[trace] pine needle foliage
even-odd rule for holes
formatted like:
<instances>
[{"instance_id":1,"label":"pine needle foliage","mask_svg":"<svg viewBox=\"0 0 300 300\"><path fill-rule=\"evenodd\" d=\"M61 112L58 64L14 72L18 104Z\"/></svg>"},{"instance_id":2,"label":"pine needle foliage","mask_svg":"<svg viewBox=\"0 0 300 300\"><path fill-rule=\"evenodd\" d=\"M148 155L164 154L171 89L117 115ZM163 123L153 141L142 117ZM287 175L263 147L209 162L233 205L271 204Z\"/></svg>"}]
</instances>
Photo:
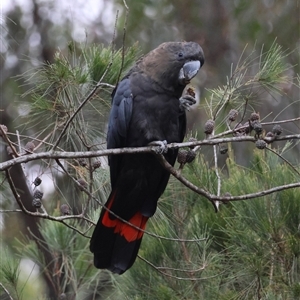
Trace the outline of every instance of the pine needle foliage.
<instances>
[{"instance_id":1,"label":"pine needle foliage","mask_svg":"<svg viewBox=\"0 0 300 300\"><path fill-rule=\"evenodd\" d=\"M237 109L243 116L245 107L251 109L254 104L263 105L260 99L264 99L268 94L281 93L280 85L294 80L287 76L287 71L292 67L286 62L287 58L290 53L283 50L279 44L274 41L270 48L265 51L263 46L259 55L254 48L245 58L246 48L235 66L231 65L230 75L227 77L225 85L217 88L207 90L210 95L205 101L204 107L207 111L207 115L214 120L219 119L219 125L225 124L224 115L232 108Z\"/></svg>"},{"instance_id":2,"label":"pine needle foliage","mask_svg":"<svg viewBox=\"0 0 300 300\"><path fill-rule=\"evenodd\" d=\"M55 288L58 296L63 294L72 299L84 299L92 294L96 297L99 293L103 296L108 294L112 287L113 283L111 276L108 271L99 271L93 267L93 258L88 248L89 244L87 238L72 231L62 223L55 222L44 221L40 223L40 229L44 240L37 243L32 240L25 237L22 241L18 241L17 249L20 251L20 255L33 261L40 269L41 274L45 274L50 280ZM40 248L45 246L52 256L54 264L52 269L45 265L45 258L43 252ZM78 228L83 228L79 221L69 221L69 223Z\"/></svg>"},{"instance_id":3,"label":"pine needle foliage","mask_svg":"<svg viewBox=\"0 0 300 300\"><path fill-rule=\"evenodd\" d=\"M18 299L20 298L21 292L19 283L19 279L20 273L19 264L20 260L13 257L9 251L9 249L4 247L4 246L1 242L1 246L0 273L0 277L1 281L0 292L1 297L4 297L5 293L3 289L3 287L10 291L12 295Z\"/></svg>"},{"instance_id":4,"label":"pine needle foliage","mask_svg":"<svg viewBox=\"0 0 300 300\"><path fill-rule=\"evenodd\" d=\"M285 58L288 56L288 52L282 50L282 46L278 45L275 40L269 50L261 54L260 59L259 66L259 70L255 76L254 80L272 90L276 85L281 84L287 81L287 79L284 72L289 68L285 62Z\"/></svg>"},{"instance_id":5,"label":"pine needle foliage","mask_svg":"<svg viewBox=\"0 0 300 300\"><path fill-rule=\"evenodd\" d=\"M29 113L24 119L24 126L23 130L40 127L40 131L38 133L42 136L51 135L47 139L50 145L56 140L67 121L76 111L97 84L100 85L97 91L92 97L75 116L67 130L65 137L60 146L68 145L67 150L82 150L82 144L83 135L85 138L84 144L92 145L106 138L103 132L105 124L105 118L110 106L110 94L114 85L116 85L120 75L122 75L134 61L138 53L138 46L134 45L126 50L123 56L123 50L114 51L111 47L105 47L102 45L92 45L81 48L76 48L74 44L70 42L67 53L57 51L54 60L53 64L45 64L40 68L26 72L22 77L27 79L25 82L29 87L23 98L29 99L28 109Z\"/></svg>"}]
</instances>

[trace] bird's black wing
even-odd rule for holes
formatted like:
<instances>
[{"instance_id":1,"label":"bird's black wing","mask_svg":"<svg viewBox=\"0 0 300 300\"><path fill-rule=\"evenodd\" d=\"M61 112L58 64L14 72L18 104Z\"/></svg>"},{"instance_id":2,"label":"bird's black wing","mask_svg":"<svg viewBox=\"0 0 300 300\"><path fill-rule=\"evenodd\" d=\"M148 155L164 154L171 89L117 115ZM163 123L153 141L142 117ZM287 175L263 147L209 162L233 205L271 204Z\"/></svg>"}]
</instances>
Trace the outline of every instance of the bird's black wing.
<instances>
[{"instance_id":1,"label":"bird's black wing","mask_svg":"<svg viewBox=\"0 0 300 300\"><path fill-rule=\"evenodd\" d=\"M186 119L185 112L180 109L179 100L186 85L196 74L204 62L203 52L200 46L195 43L169 42L162 45L150 52L133 67L113 92L113 98L108 127L107 148L134 147L145 146L154 141L181 142L184 137L186 126ZM94 253L94 263L97 268L106 268L115 273L121 274L131 267L135 260L140 246L147 220L155 213L157 202L168 182L170 174L151 153L137 153L133 155L126 154L109 156L112 189L92 236L89 250ZM174 165L178 149L170 149L164 155L169 164Z\"/></svg>"},{"instance_id":2,"label":"bird's black wing","mask_svg":"<svg viewBox=\"0 0 300 300\"><path fill-rule=\"evenodd\" d=\"M130 121L131 120L133 103L132 94L130 86L130 79L125 77L118 85L115 89L112 95L112 105L108 124L107 145L108 150L109 149L126 147L127 134ZM110 155L109 158L110 171L111 183L112 189L116 182L122 158L122 155Z\"/></svg>"}]
</instances>

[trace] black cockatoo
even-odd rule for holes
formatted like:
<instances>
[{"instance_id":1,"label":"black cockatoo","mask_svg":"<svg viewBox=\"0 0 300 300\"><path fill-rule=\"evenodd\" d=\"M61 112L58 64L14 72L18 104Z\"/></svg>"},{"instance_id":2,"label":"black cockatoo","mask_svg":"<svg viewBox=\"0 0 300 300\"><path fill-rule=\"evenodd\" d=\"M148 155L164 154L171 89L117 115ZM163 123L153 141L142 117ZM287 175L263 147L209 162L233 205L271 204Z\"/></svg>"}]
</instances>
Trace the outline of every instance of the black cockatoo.
<instances>
[{"instance_id":1,"label":"black cockatoo","mask_svg":"<svg viewBox=\"0 0 300 300\"><path fill-rule=\"evenodd\" d=\"M139 60L119 83L112 93L112 105L108 124L107 145L109 149L115 148L148 146L152 142L163 141L170 143L183 141L186 129L186 117L185 110L191 105L195 103L195 99L190 95L181 96L185 87L197 73L204 63L204 56L202 48L195 42L165 42ZM148 219L155 213L158 199L164 191L168 182L170 175L159 162L153 154L149 153L138 154L110 155L109 161L112 192L104 206L110 210L119 217L144 230ZM115 273L121 274L131 267L135 260L142 240L143 232L125 223L107 210L103 208L98 222L91 238L90 249L94 254L94 263L97 268L110 270ZM175 164L178 151L170 149L164 155L166 159L171 165Z\"/></svg>"}]
</instances>

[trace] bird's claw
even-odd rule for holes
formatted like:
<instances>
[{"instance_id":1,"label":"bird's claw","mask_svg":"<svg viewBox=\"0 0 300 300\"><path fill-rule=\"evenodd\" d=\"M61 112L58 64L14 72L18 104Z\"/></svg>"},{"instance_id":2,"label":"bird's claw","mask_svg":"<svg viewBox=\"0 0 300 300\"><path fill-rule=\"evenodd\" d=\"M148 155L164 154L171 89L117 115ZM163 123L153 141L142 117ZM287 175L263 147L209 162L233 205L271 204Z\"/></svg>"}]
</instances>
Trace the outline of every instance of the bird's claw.
<instances>
[{"instance_id":1,"label":"bird's claw","mask_svg":"<svg viewBox=\"0 0 300 300\"><path fill-rule=\"evenodd\" d=\"M151 146L159 146L155 148L156 155L157 154L162 154L167 153L168 150L167 145L167 141L165 140L161 141L154 141L148 144Z\"/></svg>"},{"instance_id":2,"label":"bird's claw","mask_svg":"<svg viewBox=\"0 0 300 300\"><path fill-rule=\"evenodd\" d=\"M187 94L187 95L182 96L179 100L180 104L179 105L180 109L183 111L187 110L188 111L190 110L190 106L195 104L196 103L196 99L192 96Z\"/></svg>"}]
</instances>

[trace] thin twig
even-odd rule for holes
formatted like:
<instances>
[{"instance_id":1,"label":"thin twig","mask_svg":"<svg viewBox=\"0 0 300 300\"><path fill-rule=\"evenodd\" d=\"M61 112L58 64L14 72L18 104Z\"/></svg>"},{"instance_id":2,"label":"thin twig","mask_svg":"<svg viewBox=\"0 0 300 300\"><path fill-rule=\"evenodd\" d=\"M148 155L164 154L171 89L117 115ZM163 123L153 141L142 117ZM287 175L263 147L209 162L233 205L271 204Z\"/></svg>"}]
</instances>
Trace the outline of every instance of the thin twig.
<instances>
[{"instance_id":1,"label":"thin twig","mask_svg":"<svg viewBox=\"0 0 300 300\"><path fill-rule=\"evenodd\" d=\"M179 280L190 281L196 281L205 280L209 279L214 278L220 275L221 274L213 275L215 276L206 277L200 278L202 277L180 277L169 274L162 271L161 269L165 269L167 270L169 268L159 267L155 266L155 265L143 257L139 255L138 254L139 259L140 259L145 262L150 266L163 275ZM201 267L204 269L206 266ZM184 273L184 270L183 271Z\"/></svg>"},{"instance_id":2,"label":"thin twig","mask_svg":"<svg viewBox=\"0 0 300 300\"><path fill-rule=\"evenodd\" d=\"M6 142L13 152L13 154L15 157L19 157L19 155L16 150L9 138L8 138L6 133L3 129L1 125L0 128L1 135L5 142Z\"/></svg>"},{"instance_id":3,"label":"thin twig","mask_svg":"<svg viewBox=\"0 0 300 300\"><path fill-rule=\"evenodd\" d=\"M0 210L0 213L4 213L19 212L23 212L23 210L19 209L16 209L12 210Z\"/></svg>"},{"instance_id":4,"label":"thin twig","mask_svg":"<svg viewBox=\"0 0 300 300\"><path fill-rule=\"evenodd\" d=\"M83 107L93 96L96 92L99 87L103 85L103 86L107 86L107 84L103 84L102 81L105 76L110 68L112 64L112 61L111 61L106 68L102 76L96 85L91 91L88 96L84 99L71 116L66 122L63 129L60 134L53 146L52 149L52 151L54 151L60 142L70 124L78 113Z\"/></svg>"},{"instance_id":5,"label":"thin twig","mask_svg":"<svg viewBox=\"0 0 300 300\"><path fill-rule=\"evenodd\" d=\"M114 28L112 40L111 44L111 48L112 58L115 52L115 42L116 34L117 26L119 15L119 10L117 10L116 13Z\"/></svg>"},{"instance_id":6,"label":"thin twig","mask_svg":"<svg viewBox=\"0 0 300 300\"><path fill-rule=\"evenodd\" d=\"M271 148L270 147L266 147L266 149L267 149L276 155L281 159L287 164L299 175L300 175L300 172L286 159L281 155Z\"/></svg>"},{"instance_id":7,"label":"thin twig","mask_svg":"<svg viewBox=\"0 0 300 300\"><path fill-rule=\"evenodd\" d=\"M217 147L215 144L213 147L214 156L215 168L215 172L217 179L217 196L220 196L221 186L221 178L219 172L218 162L217 153ZM215 201L215 206L218 211L219 208L219 203L220 205L219 201Z\"/></svg>"},{"instance_id":8,"label":"thin twig","mask_svg":"<svg viewBox=\"0 0 300 300\"><path fill-rule=\"evenodd\" d=\"M260 123L263 125L271 125L280 124L292 122L299 121L300 119L300 117L295 118L286 120L276 121L268 122Z\"/></svg>"},{"instance_id":9,"label":"thin twig","mask_svg":"<svg viewBox=\"0 0 300 300\"><path fill-rule=\"evenodd\" d=\"M51 131L45 138L44 137L42 141L41 139L35 137L31 137L32 141L34 141L38 142L38 145L34 147L35 151L39 148L44 144L49 146L53 146L53 144L49 142L46 142L46 141L53 133L53 131ZM10 132L8 132L7 135L16 136L17 136L17 134ZM24 138L28 138L28 136L19 134L20 137ZM63 148L58 147L56 148L60 150L60 151L64 151Z\"/></svg>"},{"instance_id":10,"label":"thin twig","mask_svg":"<svg viewBox=\"0 0 300 300\"><path fill-rule=\"evenodd\" d=\"M14 300L7 289L6 289L4 285L0 282L0 285L3 289L9 298L10 300Z\"/></svg>"},{"instance_id":11,"label":"thin twig","mask_svg":"<svg viewBox=\"0 0 300 300\"><path fill-rule=\"evenodd\" d=\"M129 8L126 2L126 0L123 0L123 4L124 4L126 10L124 23L123 32L122 49L122 57L120 70L118 76L117 83L119 82L123 69L124 65L125 53L125 45L126 33L127 21L129 12Z\"/></svg>"},{"instance_id":12,"label":"thin twig","mask_svg":"<svg viewBox=\"0 0 300 300\"><path fill-rule=\"evenodd\" d=\"M25 181L27 185L28 189L32 195L32 190L30 182L28 178L28 176L26 176L26 168L24 162L22 165L21 163L21 168L23 172L23 175L25 179ZM18 141L19 152L21 155L22 151L21 141L20 139L19 132L20 131L16 130L17 139Z\"/></svg>"},{"instance_id":13,"label":"thin twig","mask_svg":"<svg viewBox=\"0 0 300 300\"><path fill-rule=\"evenodd\" d=\"M19 153L22 154L22 147L20 138L19 133L19 132L20 131L16 130L16 134L18 143ZM25 165L23 164L21 164L21 167L23 171L24 175L24 176L26 179L27 182L26 172Z\"/></svg>"},{"instance_id":14,"label":"thin twig","mask_svg":"<svg viewBox=\"0 0 300 300\"><path fill-rule=\"evenodd\" d=\"M234 129L228 130L223 132L219 134L214 135L213 139L214 138L220 138L220 137L235 133L235 132L248 128L248 125L242 126L237 128L237 125L241 123L238 123L235 127ZM261 124L262 126L269 125L281 124L286 123L298 121L300 120L300 117L295 118L286 120L279 121L265 122L261 122Z\"/></svg>"},{"instance_id":15,"label":"thin twig","mask_svg":"<svg viewBox=\"0 0 300 300\"><path fill-rule=\"evenodd\" d=\"M236 129L240 130L241 126L239 129L237 128L240 123L241 125L241 122L243 122L245 117L248 105L249 99L249 97L246 97L244 107L243 114L239 122L235 125L235 129Z\"/></svg>"},{"instance_id":16,"label":"thin twig","mask_svg":"<svg viewBox=\"0 0 300 300\"><path fill-rule=\"evenodd\" d=\"M167 267L157 267L157 269L164 270L168 270L181 272L188 273L196 273L202 271L206 268L206 265L203 266L197 269L182 269Z\"/></svg>"},{"instance_id":17,"label":"thin twig","mask_svg":"<svg viewBox=\"0 0 300 300\"><path fill-rule=\"evenodd\" d=\"M93 192L93 186L94 178L93 174L94 172L92 164L92 159L90 158L88 158L89 174L89 180L90 182L89 187L89 191L91 195ZM89 204L92 198L89 196L86 202L86 204L82 211L82 214L85 215L87 211Z\"/></svg>"}]
</instances>

